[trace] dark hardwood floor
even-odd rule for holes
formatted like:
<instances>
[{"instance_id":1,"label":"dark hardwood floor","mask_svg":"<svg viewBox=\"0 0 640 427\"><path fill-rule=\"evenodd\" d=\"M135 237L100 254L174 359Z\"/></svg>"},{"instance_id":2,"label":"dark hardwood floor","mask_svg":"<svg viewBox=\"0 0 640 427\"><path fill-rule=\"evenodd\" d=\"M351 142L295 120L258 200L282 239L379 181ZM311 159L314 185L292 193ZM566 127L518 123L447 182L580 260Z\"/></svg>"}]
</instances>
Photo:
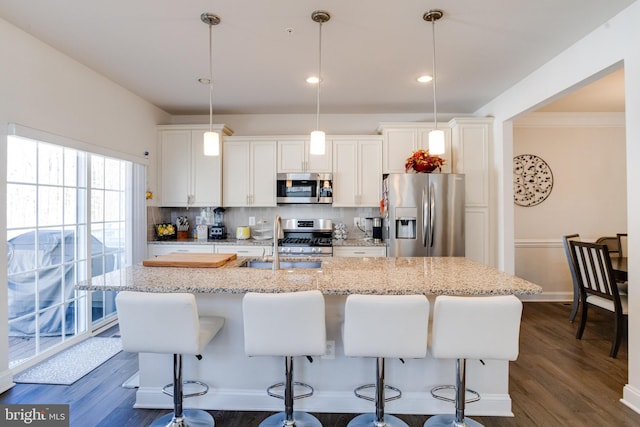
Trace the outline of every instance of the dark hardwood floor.
<instances>
[{"instance_id":1,"label":"dark hardwood floor","mask_svg":"<svg viewBox=\"0 0 640 427\"><path fill-rule=\"evenodd\" d=\"M617 359L608 358L612 322L607 314L592 310L582 341L574 339L577 325L568 322L570 305L557 303L526 303L524 308L519 359L510 366L510 389L515 417L475 417L486 426L508 427L549 426L640 426L640 416L619 401L623 387L627 381L627 339L623 341ZM132 409L135 390L121 388L121 384L137 370L137 359L134 354L122 352L71 386L38 385L20 384L0 395L0 403L70 403L71 427L113 426L137 427L149 424L166 410ZM270 413L253 412L211 411L218 427L254 427ZM316 414L325 427L343 427L355 415L351 414ZM398 415L412 427L421 427L428 416L423 415Z\"/></svg>"}]
</instances>

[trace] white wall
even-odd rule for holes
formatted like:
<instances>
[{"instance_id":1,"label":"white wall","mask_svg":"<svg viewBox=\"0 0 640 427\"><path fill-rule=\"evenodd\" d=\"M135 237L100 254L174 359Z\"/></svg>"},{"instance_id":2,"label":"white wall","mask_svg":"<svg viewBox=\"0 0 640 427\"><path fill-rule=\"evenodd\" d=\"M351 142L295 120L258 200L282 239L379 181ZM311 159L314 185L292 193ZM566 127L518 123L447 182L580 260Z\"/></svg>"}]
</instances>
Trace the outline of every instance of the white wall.
<instances>
[{"instance_id":1,"label":"white wall","mask_svg":"<svg viewBox=\"0 0 640 427\"><path fill-rule=\"evenodd\" d=\"M544 159L552 170L554 181L553 188L548 198L538 205L531 207L514 206L515 274L543 287L543 294L536 299L555 300L572 300L573 288L561 237L567 234L578 233L585 239L594 239L598 237L627 231L626 176L626 139L623 113L533 113L516 120L514 127L513 155L534 154Z\"/></svg>"},{"instance_id":2,"label":"white wall","mask_svg":"<svg viewBox=\"0 0 640 427\"><path fill-rule=\"evenodd\" d=\"M156 142L155 125L169 121L169 115L105 78L0 19L0 198L3 202L0 214L0 253L6 252L6 205L6 139L8 124L13 123L80 141L95 146L100 150L121 153L129 158L137 158L141 163L146 162L143 153L147 150L152 152ZM8 370L7 321L0 321L0 393L12 383ZM0 258L0 319L7 319L6 256ZM149 177L155 176L155 171L150 171Z\"/></svg>"},{"instance_id":3,"label":"white wall","mask_svg":"<svg viewBox=\"0 0 640 427\"><path fill-rule=\"evenodd\" d=\"M495 201L499 218L501 257L499 264L507 271L513 271L514 257L513 217L514 217L511 162L513 149L512 118L532 110L560 94L598 78L624 65L625 73L625 98L627 173L627 210L630 260L629 281L633 283L640 281L640 240L632 237L640 235L640 192L634 190L634 183L640 182L640 131L640 76L640 27L640 2L635 2L619 14L477 111L477 115L495 116L494 137L495 143L494 160L496 179L494 183L496 189L501 190L501 197ZM640 324L640 289L629 287L629 383L624 387L623 396L624 402L640 413L640 336L634 326Z\"/></svg>"}]
</instances>

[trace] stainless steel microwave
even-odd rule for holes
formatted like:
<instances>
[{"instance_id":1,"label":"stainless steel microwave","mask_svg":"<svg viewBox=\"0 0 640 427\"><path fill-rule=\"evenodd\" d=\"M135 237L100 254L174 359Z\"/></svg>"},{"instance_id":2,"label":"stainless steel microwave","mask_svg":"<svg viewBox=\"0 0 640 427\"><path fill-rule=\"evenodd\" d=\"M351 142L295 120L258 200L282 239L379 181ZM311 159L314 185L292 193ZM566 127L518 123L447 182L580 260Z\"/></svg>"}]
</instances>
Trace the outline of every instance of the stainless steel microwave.
<instances>
[{"instance_id":1,"label":"stainless steel microwave","mask_svg":"<svg viewBox=\"0 0 640 427\"><path fill-rule=\"evenodd\" d=\"M332 204L332 174L326 173L296 173L292 174L280 173L277 176L277 204Z\"/></svg>"}]
</instances>

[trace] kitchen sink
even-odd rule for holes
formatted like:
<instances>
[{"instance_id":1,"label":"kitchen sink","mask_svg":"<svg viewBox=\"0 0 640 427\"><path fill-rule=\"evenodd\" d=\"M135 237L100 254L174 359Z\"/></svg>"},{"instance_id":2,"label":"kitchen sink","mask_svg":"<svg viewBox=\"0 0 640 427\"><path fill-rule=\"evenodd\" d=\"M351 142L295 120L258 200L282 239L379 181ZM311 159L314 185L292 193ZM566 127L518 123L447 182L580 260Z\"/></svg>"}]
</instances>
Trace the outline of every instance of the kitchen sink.
<instances>
[{"instance_id":1,"label":"kitchen sink","mask_svg":"<svg viewBox=\"0 0 640 427\"><path fill-rule=\"evenodd\" d=\"M283 269L301 268L306 269L316 269L321 268L322 261L280 261L280 268ZM242 265L244 267L250 268L271 269L274 264L270 261L259 261L255 260L253 261L249 261Z\"/></svg>"}]
</instances>

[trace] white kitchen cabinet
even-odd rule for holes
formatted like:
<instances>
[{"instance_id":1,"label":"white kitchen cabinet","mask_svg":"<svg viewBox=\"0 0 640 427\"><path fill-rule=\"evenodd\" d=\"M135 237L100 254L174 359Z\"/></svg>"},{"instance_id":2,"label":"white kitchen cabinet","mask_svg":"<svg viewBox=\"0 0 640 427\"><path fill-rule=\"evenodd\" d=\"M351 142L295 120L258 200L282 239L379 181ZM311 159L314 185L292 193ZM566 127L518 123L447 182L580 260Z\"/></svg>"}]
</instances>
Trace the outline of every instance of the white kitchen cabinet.
<instances>
[{"instance_id":1,"label":"white kitchen cabinet","mask_svg":"<svg viewBox=\"0 0 640 427\"><path fill-rule=\"evenodd\" d=\"M378 137L356 137L350 138L343 137L333 140L333 207L378 207L381 198L382 176L382 139Z\"/></svg>"},{"instance_id":2,"label":"white kitchen cabinet","mask_svg":"<svg viewBox=\"0 0 640 427\"><path fill-rule=\"evenodd\" d=\"M383 135L383 173L405 173L405 163L407 158L415 151L419 149L428 149L428 133L435 128L433 123L381 123L378 130ZM438 123L438 129L443 130L445 134L445 153L440 156L446 160L442 168L442 173L450 173L452 169L452 159L451 130L446 123Z\"/></svg>"},{"instance_id":3,"label":"white kitchen cabinet","mask_svg":"<svg viewBox=\"0 0 640 427\"><path fill-rule=\"evenodd\" d=\"M329 139L327 142L324 155L311 155L309 152L310 141L302 139L285 139L279 138L277 142L278 155L277 158L277 173L297 173L304 172L327 173L332 172L332 145Z\"/></svg>"},{"instance_id":4,"label":"white kitchen cabinet","mask_svg":"<svg viewBox=\"0 0 640 427\"><path fill-rule=\"evenodd\" d=\"M458 118L450 120L449 125L452 130L453 163L452 168L455 173L465 173L465 256L470 259L494 266L494 260L492 256L494 243L491 237L497 234L491 227L490 212L489 175L489 149L491 141L491 129L494 118Z\"/></svg>"},{"instance_id":5,"label":"white kitchen cabinet","mask_svg":"<svg viewBox=\"0 0 640 427\"><path fill-rule=\"evenodd\" d=\"M170 207L219 206L221 202L222 177L221 156L203 156L203 138L204 132L208 131L208 127L182 126L159 126L158 131L161 157L160 180L161 193L160 206ZM214 130L223 136L231 133L229 129L217 124Z\"/></svg>"},{"instance_id":6,"label":"white kitchen cabinet","mask_svg":"<svg viewBox=\"0 0 640 427\"><path fill-rule=\"evenodd\" d=\"M273 253L273 246L237 245L215 245L215 253L234 253L240 256L249 256L256 257L271 256Z\"/></svg>"},{"instance_id":7,"label":"white kitchen cabinet","mask_svg":"<svg viewBox=\"0 0 640 427\"><path fill-rule=\"evenodd\" d=\"M386 257L386 247L382 246L369 247L349 246L333 246L333 256L336 257Z\"/></svg>"},{"instance_id":8,"label":"white kitchen cabinet","mask_svg":"<svg viewBox=\"0 0 640 427\"><path fill-rule=\"evenodd\" d=\"M149 243L147 246L147 254L149 258L155 257L172 253L214 253L214 244L181 244L159 243Z\"/></svg>"},{"instance_id":9,"label":"white kitchen cabinet","mask_svg":"<svg viewBox=\"0 0 640 427\"><path fill-rule=\"evenodd\" d=\"M222 160L223 170L223 206L228 207L272 207L276 206L276 139L250 139L230 137L224 141L224 155Z\"/></svg>"}]
</instances>

